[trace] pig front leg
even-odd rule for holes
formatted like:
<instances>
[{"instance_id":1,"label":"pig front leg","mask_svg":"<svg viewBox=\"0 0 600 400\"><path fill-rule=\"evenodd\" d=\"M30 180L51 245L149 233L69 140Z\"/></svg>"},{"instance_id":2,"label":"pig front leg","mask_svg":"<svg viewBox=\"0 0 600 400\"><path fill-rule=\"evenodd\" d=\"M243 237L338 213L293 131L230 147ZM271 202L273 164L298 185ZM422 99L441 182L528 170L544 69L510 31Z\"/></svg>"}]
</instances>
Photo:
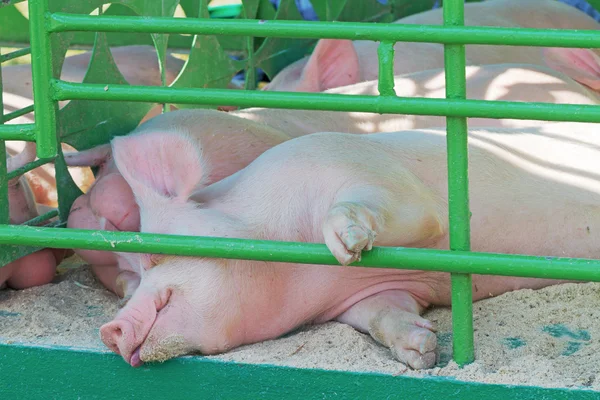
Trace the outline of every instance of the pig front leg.
<instances>
[{"instance_id":1,"label":"pig front leg","mask_svg":"<svg viewBox=\"0 0 600 400\"><path fill-rule=\"evenodd\" d=\"M341 265L347 265L360 260L362 251L371 250L376 238L378 246L402 246L423 247L436 241L445 235L446 229L441 211L445 208L438 203L429 191L419 183L413 182L409 185L399 183L396 187L392 186L356 185L337 194L335 203L329 209L322 230L325 243Z\"/></svg>"},{"instance_id":2,"label":"pig front leg","mask_svg":"<svg viewBox=\"0 0 600 400\"><path fill-rule=\"evenodd\" d=\"M360 260L362 250L371 250L378 231L380 231L383 223L382 219L375 209L366 204L354 201L342 201L337 203L329 210L323 231L325 243L341 265L347 265Z\"/></svg>"},{"instance_id":3,"label":"pig front leg","mask_svg":"<svg viewBox=\"0 0 600 400\"><path fill-rule=\"evenodd\" d=\"M435 350L437 345L437 340L433 323L421 317L423 309L409 292L401 290L389 290L371 296L358 302L336 318L338 321L349 325L361 332L370 334L377 342L389 348L396 359L414 369L424 369L434 367L436 360Z\"/></svg>"},{"instance_id":4,"label":"pig front leg","mask_svg":"<svg viewBox=\"0 0 600 400\"><path fill-rule=\"evenodd\" d=\"M440 210L444 210L429 191L417 182L413 181L410 185L400 183L396 186L382 186L359 185L339 193L334 204L330 208L323 227L323 233L326 244L338 261L344 266L360 259L362 250L371 250L373 245L403 246L430 243L442 237L446 231ZM362 332L368 333L379 343L389 348L398 360L415 369L432 368L436 361L435 349L437 344L434 325L429 321L420 317L426 301L418 302L411 292L404 290L386 290L365 298L354 304L336 319L349 325Z\"/></svg>"}]
</instances>

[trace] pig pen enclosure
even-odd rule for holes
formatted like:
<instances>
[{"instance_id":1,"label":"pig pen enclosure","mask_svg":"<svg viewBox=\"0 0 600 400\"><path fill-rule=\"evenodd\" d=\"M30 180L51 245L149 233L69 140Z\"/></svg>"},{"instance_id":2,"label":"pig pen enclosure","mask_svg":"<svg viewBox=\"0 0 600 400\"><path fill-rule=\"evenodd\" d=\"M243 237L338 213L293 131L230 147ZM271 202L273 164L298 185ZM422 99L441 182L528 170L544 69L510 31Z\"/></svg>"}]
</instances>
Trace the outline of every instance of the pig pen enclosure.
<instances>
[{"instance_id":1,"label":"pig pen enclosure","mask_svg":"<svg viewBox=\"0 0 600 400\"><path fill-rule=\"evenodd\" d=\"M8 140L36 141L38 161L7 175L6 163L0 163L0 261L2 265L44 247L173 254L333 265L337 263L325 245L64 229L71 204L82 193L69 175L59 143L63 142L83 151L134 129L156 102L181 108L200 107L215 108L219 105L447 116L448 173L451 251L399 248L373 248L356 266L434 270L452 273L452 311L432 310L428 316L439 323L440 364L427 373L408 371L391 358L375 354L382 349L353 330L336 323L301 330L276 341L251 346L217 357L183 357L134 369L99 344L97 329L117 307L116 299L97 284L86 268L71 268L77 261L66 262L60 282L19 292L0 293L0 393L7 398L115 398L131 397L302 398L489 398L599 399L600 379L598 349L600 289L596 283L559 285L539 291L520 291L472 304L471 273L600 281L600 261L592 260L480 253L470 252L469 205L467 159L467 117L533 119L553 121L600 122L600 108L594 106L466 100L465 44L600 48L600 32L478 27L464 27L464 1L443 1L444 26L393 25L385 23L432 7L434 1L311 1L321 22L302 21L294 1L282 0L276 13L268 0L253 0L220 8L201 0L121 0L107 6L96 0L28 0L28 20L15 6L21 1L7 0L0 9L0 42L14 46L29 40L30 46L0 56L2 63L31 53L34 105L3 115L0 127L0 147ZM287 65L303 56L319 38L379 41L379 96L254 91L258 67L271 77ZM444 43L447 99L403 98L395 96L393 74L393 44L399 41ZM187 63L169 87L129 86L116 65L108 47L129 44L154 44L162 65L167 49L187 49ZM55 162L59 208L23 225L8 225L8 179L49 162ZM83 83L58 80L66 51L71 47L93 45L93 54ZM543 335L550 339L533 353L526 354L509 367L485 366L489 358L510 358ZM239 70L245 70L244 90L225 89ZM34 110L34 123L8 123ZM510 319L522 319L527 331L512 331ZM325 358L298 358L308 351L321 352ZM43 227L28 226L55 219ZM187 18L173 18L178 11ZM58 101L70 101L59 109ZM545 370L543 362L555 363Z\"/></svg>"}]
</instances>

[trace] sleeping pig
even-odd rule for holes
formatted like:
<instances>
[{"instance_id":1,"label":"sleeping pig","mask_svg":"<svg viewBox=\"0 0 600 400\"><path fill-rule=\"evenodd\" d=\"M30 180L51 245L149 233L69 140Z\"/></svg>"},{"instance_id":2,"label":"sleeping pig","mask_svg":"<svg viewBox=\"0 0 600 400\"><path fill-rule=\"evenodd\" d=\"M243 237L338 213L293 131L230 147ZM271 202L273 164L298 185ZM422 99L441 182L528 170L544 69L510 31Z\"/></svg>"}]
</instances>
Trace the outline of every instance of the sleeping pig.
<instances>
[{"instance_id":1,"label":"sleeping pig","mask_svg":"<svg viewBox=\"0 0 600 400\"><path fill-rule=\"evenodd\" d=\"M244 169L212 185L202 184L211 167L203 161L203 150L195 137L182 130L163 131L158 129L113 139L112 148L115 165L132 191L140 211L140 231L150 233L324 243L343 267L129 253L129 265L141 278L131 298L112 321L101 327L102 342L133 366L191 353L216 354L247 344L275 338L304 324L337 320L369 334L400 361L416 369L433 367L435 360L436 337L434 324L419 315L430 305L447 306L451 303L449 273L405 270L347 267L375 245L448 249L446 129L415 130L369 135L318 133L290 140L264 152ZM595 124L553 124L519 129L497 128L472 129L469 135L472 251L551 256L597 258L600 235L600 140ZM523 288L536 289L561 282L557 280L473 275L474 301Z\"/></svg>"}]
</instances>

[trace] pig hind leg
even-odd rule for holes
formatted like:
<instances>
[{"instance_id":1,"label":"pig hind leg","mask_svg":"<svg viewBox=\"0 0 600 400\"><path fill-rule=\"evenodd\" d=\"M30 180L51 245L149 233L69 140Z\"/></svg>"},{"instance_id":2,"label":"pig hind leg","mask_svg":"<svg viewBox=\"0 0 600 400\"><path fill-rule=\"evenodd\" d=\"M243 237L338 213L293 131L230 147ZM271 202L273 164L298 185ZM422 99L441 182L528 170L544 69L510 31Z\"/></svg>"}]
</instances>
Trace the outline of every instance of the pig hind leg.
<instances>
[{"instance_id":1,"label":"pig hind leg","mask_svg":"<svg viewBox=\"0 0 600 400\"><path fill-rule=\"evenodd\" d=\"M388 290L368 297L355 304L337 318L338 321L349 325L362 332L370 334L377 342L389 348L396 359L405 364L415 369L431 368L435 365L436 359L435 349L437 344L434 324L418 315L424 310L408 292L400 290Z\"/></svg>"},{"instance_id":2,"label":"pig hind leg","mask_svg":"<svg viewBox=\"0 0 600 400\"><path fill-rule=\"evenodd\" d=\"M326 244L341 264L346 265L360 258L361 250L370 250L373 245L404 246L426 243L441 237L446 231L442 216L439 212L441 208L429 191L417 181L408 176L404 182L398 180L395 185L380 179L375 180L379 185L368 185L369 179L338 194L335 202L329 210L323 226L323 232ZM420 317L423 307L407 290L386 290L357 302L337 318L338 321L348 324L360 331L369 333L376 341L389 348L397 359L415 369L432 368L436 361L435 350L437 342L434 325L429 321Z\"/></svg>"}]
</instances>

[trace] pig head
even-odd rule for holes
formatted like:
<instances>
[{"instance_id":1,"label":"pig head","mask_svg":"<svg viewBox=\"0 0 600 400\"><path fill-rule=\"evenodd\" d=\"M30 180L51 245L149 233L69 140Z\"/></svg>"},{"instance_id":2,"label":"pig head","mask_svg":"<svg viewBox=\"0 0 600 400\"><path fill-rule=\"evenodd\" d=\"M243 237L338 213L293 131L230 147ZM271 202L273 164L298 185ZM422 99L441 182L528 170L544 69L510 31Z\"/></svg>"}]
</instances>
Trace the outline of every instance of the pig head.
<instances>
[{"instance_id":1,"label":"pig head","mask_svg":"<svg viewBox=\"0 0 600 400\"><path fill-rule=\"evenodd\" d=\"M165 114L144 123L129 135L147 134L158 131L165 133L189 132L202 150L203 158L207 167L202 177L202 185L210 184L234 173L247 165L265 150L290 138L284 133L265 125L233 116L227 113L210 110L182 110ZM81 152L65 154L65 160L68 166L95 166L99 168L95 183L87 193L76 199L72 206L68 220L68 227L80 229L131 231L138 231L140 224L140 211L129 186L114 163L110 143ZM76 253L92 265L95 274L105 286L119 295L127 297L128 290L114 280L121 274L115 268L120 259L113 253L107 252L77 249Z\"/></svg>"},{"instance_id":2,"label":"pig head","mask_svg":"<svg viewBox=\"0 0 600 400\"><path fill-rule=\"evenodd\" d=\"M137 254L128 254L129 262L140 275L140 283L124 308L120 310L114 320L101 328L101 338L108 347L122 356L130 365L137 366L143 361L160 360L195 351L210 354L225 350L242 342L242 327L233 323L239 319L239 292L229 289L240 284L234 277L235 263L201 258ZM140 227L142 232L181 234L186 235L205 235L217 226L217 233L230 229L235 223L215 213L204 211L199 204L189 201L192 191L199 185L205 172L197 143L189 136L154 132L143 135L133 135L113 139L112 146L115 164L132 190L140 211Z\"/></svg>"}]
</instances>

